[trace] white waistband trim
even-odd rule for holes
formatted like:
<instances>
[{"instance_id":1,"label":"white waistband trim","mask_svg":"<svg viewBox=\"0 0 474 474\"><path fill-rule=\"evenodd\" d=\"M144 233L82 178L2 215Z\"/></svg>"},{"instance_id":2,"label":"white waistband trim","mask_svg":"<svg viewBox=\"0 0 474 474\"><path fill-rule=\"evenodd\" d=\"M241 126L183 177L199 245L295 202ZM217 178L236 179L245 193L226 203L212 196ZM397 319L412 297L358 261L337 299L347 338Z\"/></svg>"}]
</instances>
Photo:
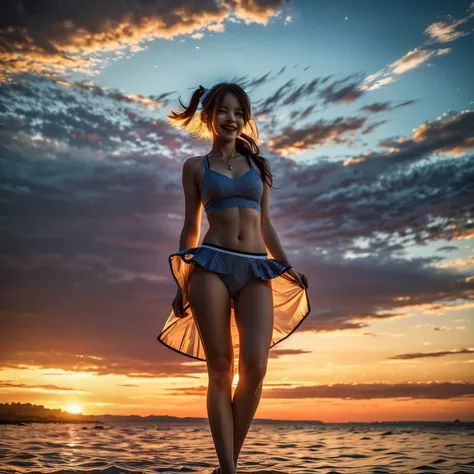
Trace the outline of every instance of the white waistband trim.
<instances>
[{"instance_id":1,"label":"white waistband trim","mask_svg":"<svg viewBox=\"0 0 474 474\"><path fill-rule=\"evenodd\" d=\"M242 257L250 258L263 259L267 259L268 257L269 256L263 255L249 255L243 254L229 250L217 248L212 246L209 246L205 244L201 244L201 247L203 247L211 249L217 251Z\"/></svg>"}]
</instances>

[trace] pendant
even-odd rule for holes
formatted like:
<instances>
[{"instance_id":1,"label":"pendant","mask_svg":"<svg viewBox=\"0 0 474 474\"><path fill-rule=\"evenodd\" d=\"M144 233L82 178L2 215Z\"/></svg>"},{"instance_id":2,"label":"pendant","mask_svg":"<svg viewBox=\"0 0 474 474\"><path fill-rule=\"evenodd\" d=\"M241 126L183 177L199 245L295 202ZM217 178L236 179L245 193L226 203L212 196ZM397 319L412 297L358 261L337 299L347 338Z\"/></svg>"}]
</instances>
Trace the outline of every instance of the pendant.
<instances>
[{"instance_id":1,"label":"pendant","mask_svg":"<svg viewBox=\"0 0 474 474\"><path fill-rule=\"evenodd\" d=\"M228 165L229 170L232 170L233 169L231 165Z\"/></svg>"}]
</instances>

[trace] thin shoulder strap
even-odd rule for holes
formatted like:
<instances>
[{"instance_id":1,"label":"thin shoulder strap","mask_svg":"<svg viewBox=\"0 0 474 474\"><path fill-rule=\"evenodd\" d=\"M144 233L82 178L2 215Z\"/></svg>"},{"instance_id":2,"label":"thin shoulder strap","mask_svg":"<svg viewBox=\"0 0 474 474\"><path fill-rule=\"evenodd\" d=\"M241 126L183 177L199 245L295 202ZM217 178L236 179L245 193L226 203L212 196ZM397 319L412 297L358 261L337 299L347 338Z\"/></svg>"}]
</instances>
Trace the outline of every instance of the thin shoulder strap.
<instances>
[{"instance_id":1,"label":"thin shoulder strap","mask_svg":"<svg viewBox=\"0 0 474 474\"><path fill-rule=\"evenodd\" d=\"M247 156L247 157L251 168L255 168L255 166L252 159L250 155Z\"/></svg>"},{"instance_id":2,"label":"thin shoulder strap","mask_svg":"<svg viewBox=\"0 0 474 474\"><path fill-rule=\"evenodd\" d=\"M207 154L204 157L204 166L205 168L209 168L209 166Z\"/></svg>"}]
</instances>

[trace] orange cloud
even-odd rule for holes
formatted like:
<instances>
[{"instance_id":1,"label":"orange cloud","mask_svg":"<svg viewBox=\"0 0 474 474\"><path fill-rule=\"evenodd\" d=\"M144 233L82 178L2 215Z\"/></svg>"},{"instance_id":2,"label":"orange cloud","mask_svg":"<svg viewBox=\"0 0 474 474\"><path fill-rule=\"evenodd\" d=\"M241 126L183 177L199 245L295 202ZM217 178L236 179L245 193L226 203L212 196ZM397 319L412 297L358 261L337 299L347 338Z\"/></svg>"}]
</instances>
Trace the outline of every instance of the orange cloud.
<instances>
[{"instance_id":1,"label":"orange cloud","mask_svg":"<svg viewBox=\"0 0 474 474\"><path fill-rule=\"evenodd\" d=\"M457 114L446 112L430 122L426 122L414 129L411 136L403 137L393 140L381 140L377 146L386 147L387 151L366 153L348 159L344 164L357 163L363 161L378 160L382 158L396 162L408 162L422 159L431 155L442 155L459 156L474 149L474 137L473 132L474 110L464 110Z\"/></svg>"},{"instance_id":2,"label":"orange cloud","mask_svg":"<svg viewBox=\"0 0 474 474\"><path fill-rule=\"evenodd\" d=\"M472 398L474 394L473 383L464 383L446 382L442 383L434 382L428 383L408 382L399 384L379 383L369 383L318 385L267 388L268 386L264 386L262 398L267 399L319 399L323 398L332 399L357 400L388 399L398 398L419 399L439 399ZM195 395L205 395L207 387L200 386L198 387L181 388L177 391L172 388L172 395L182 396Z\"/></svg>"},{"instance_id":3,"label":"orange cloud","mask_svg":"<svg viewBox=\"0 0 474 474\"><path fill-rule=\"evenodd\" d=\"M322 120L312 124L308 125L301 129L296 129L290 126L282 130L281 134L270 138L268 142L268 151L286 156L302 152L315 147L325 145L331 142L337 144L350 142L350 138L343 137L352 133L362 128L366 122L366 118L348 118L346 119L338 118L330 123L326 123Z\"/></svg>"},{"instance_id":4,"label":"orange cloud","mask_svg":"<svg viewBox=\"0 0 474 474\"><path fill-rule=\"evenodd\" d=\"M442 21L436 22L430 25L425 29L424 33L428 35L432 43L443 43L450 42L467 35L471 33L470 31L463 31L459 28L474 16L474 1L467 10L468 14L463 18L459 20L454 20L450 18L446 21Z\"/></svg>"},{"instance_id":5,"label":"orange cloud","mask_svg":"<svg viewBox=\"0 0 474 474\"><path fill-rule=\"evenodd\" d=\"M120 55L108 60L103 53L127 51L131 53L143 50L143 45L157 38L172 39L180 35L192 35L203 29L219 32L224 31L224 21L233 17L243 20L246 24L255 23L266 25L270 17L277 14L284 0L225 1L218 3L213 1L169 0L150 4L137 0L120 4L109 0L98 2L87 0L78 4L65 2L54 11L40 3L31 9L23 2L22 7L4 12L3 24L9 25L0 30L0 81L7 81L12 74L25 72L54 78L68 72L78 72L91 75L97 74L110 61L120 59Z\"/></svg>"}]
</instances>

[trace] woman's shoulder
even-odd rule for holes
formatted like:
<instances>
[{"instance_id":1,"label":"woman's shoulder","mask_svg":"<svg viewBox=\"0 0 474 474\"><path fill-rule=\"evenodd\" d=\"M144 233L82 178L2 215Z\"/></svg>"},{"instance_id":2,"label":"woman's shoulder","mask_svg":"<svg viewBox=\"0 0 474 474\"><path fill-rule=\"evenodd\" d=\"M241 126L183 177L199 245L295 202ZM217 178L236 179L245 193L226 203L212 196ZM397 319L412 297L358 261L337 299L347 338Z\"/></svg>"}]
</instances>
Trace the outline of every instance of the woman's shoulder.
<instances>
[{"instance_id":1,"label":"woman's shoulder","mask_svg":"<svg viewBox=\"0 0 474 474\"><path fill-rule=\"evenodd\" d=\"M186 159L183 164L183 167L187 167L193 169L197 168L203 164L204 156L193 156Z\"/></svg>"},{"instance_id":2,"label":"woman's shoulder","mask_svg":"<svg viewBox=\"0 0 474 474\"><path fill-rule=\"evenodd\" d=\"M269 167L269 160L266 158L258 154L253 154L249 156L253 159L253 161L258 163L262 165L266 168L268 169Z\"/></svg>"},{"instance_id":3,"label":"woman's shoulder","mask_svg":"<svg viewBox=\"0 0 474 474\"><path fill-rule=\"evenodd\" d=\"M202 177L203 169L203 164L204 156L193 156L186 159L183 164L183 175L187 175L191 177L196 184L200 183Z\"/></svg>"}]
</instances>

